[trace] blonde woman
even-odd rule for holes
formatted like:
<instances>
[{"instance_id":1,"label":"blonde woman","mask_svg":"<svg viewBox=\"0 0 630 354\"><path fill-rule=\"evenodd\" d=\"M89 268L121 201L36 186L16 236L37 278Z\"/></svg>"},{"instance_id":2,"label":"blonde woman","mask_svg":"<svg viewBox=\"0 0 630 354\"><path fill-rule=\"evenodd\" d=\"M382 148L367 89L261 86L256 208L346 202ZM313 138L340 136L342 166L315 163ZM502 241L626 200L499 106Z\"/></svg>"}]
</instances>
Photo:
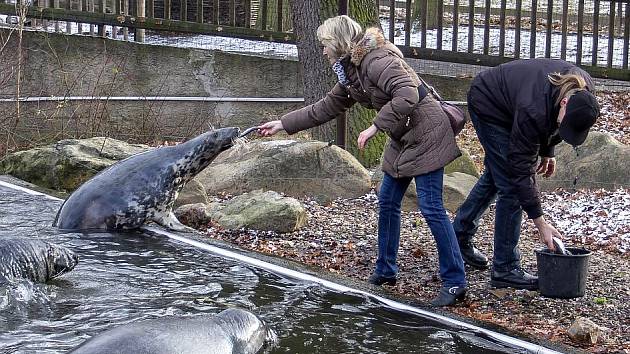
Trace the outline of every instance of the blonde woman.
<instances>
[{"instance_id":1,"label":"blonde woman","mask_svg":"<svg viewBox=\"0 0 630 354\"><path fill-rule=\"evenodd\" d=\"M559 232L544 219L535 178L536 173L548 177L555 172L554 146L562 140L574 146L581 145L599 115L599 106L593 93L594 87L590 76L584 71L572 64L561 60L545 59L514 60L482 72L473 81L468 94L468 107L473 125L485 152L484 173L458 211L453 224L464 261L475 268L487 268L487 258L472 245L472 238L478 227L480 217L497 196L494 236L494 252L490 284L495 287L510 287L534 290L538 288L537 277L528 273L521 268L518 244L523 209L537 227L542 242L554 250L552 237L560 237Z\"/></svg>"},{"instance_id":2,"label":"blonde woman","mask_svg":"<svg viewBox=\"0 0 630 354\"><path fill-rule=\"evenodd\" d=\"M437 296L431 303L436 306L449 306L464 298L466 291L464 266L452 226L443 206L442 195L443 167L460 155L451 127L438 102L426 93L414 71L408 66L398 48L386 40L378 29L370 28L363 32L361 26L347 16L338 16L327 20L317 29L317 36L323 46L323 53L328 59L339 81L327 95L316 103L287 114L280 119L263 124L258 132L266 137L283 130L290 134L322 124L333 119L357 102L364 106L378 110L372 125L358 136L358 146L362 149L373 135L380 131L390 134L391 139L384 152L383 165L384 177L379 194L378 253L375 270L368 280L372 285L396 284L398 269L396 260L400 236L401 200L411 180L415 178L419 208L427 221L437 245L442 286Z\"/></svg>"}]
</instances>

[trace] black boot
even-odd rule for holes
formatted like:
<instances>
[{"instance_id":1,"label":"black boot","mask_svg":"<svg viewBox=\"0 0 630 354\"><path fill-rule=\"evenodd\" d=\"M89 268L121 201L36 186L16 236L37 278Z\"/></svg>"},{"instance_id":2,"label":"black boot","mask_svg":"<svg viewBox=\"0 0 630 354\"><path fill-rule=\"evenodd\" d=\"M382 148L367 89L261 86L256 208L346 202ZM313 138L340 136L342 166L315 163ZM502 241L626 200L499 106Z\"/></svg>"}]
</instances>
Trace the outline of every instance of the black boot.
<instances>
[{"instance_id":1,"label":"black boot","mask_svg":"<svg viewBox=\"0 0 630 354\"><path fill-rule=\"evenodd\" d=\"M456 287L442 287L438 295L435 299L431 301L431 305L436 307L451 306L455 304L460 301L463 301L466 295L467 290L466 287Z\"/></svg>"},{"instance_id":2,"label":"black boot","mask_svg":"<svg viewBox=\"0 0 630 354\"><path fill-rule=\"evenodd\" d=\"M463 261L467 264L474 268L479 269L486 269L488 266L488 258L482 253L474 247L473 243L469 240L465 241L458 238L458 242Z\"/></svg>"},{"instance_id":3,"label":"black boot","mask_svg":"<svg viewBox=\"0 0 630 354\"><path fill-rule=\"evenodd\" d=\"M392 286L395 285L397 280L395 276L393 277L384 277L376 274L372 274L368 279L368 283L379 286L383 284L390 285Z\"/></svg>"},{"instance_id":4,"label":"black boot","mask_svg":"<svg viewBox=\"0 0 630 354\"><path fill-rule=\"evenodd\" d=\"M519 267L507 272L492 271L490 284L496 288L501 288L510 287L518 289L537 290L538 288L538 278L528 273Z\"/></svg>"}]
</instances>

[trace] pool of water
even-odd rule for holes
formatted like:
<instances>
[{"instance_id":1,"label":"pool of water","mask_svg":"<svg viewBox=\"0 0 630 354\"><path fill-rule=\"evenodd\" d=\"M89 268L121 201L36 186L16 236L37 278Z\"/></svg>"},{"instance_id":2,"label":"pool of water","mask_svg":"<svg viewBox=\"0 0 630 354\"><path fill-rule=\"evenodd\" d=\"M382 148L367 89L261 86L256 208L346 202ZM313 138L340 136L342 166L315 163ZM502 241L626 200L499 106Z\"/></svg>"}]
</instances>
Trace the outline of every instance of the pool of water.
<instances>
[{"instance_id":1,"label":"pool of water","mask_svg":"<svg viewBox=\"0 0 630 354\"><path fill-rule=\"evenodd\" d=\"M90 337L115 326L139 320L172 315L193 316L206 313L217 313L229 307L244 308L256 314L275 332L277 339L264 348L265 353L467 353L520 352L524 350L500 343L470 330L464 330L412 313L391 308L369 296L336 292L315 283L287 277L232 260L219 257L204 250L157 235L137 233L62 234L50 226L61 202L42 195L33 195L0 185L0 237L19 236L46 239L70 248L79 254L80 262L73 271L48 284L33 284L26 281L0 286L0 353L64 353Z\"/></svg>"}]
</instances>

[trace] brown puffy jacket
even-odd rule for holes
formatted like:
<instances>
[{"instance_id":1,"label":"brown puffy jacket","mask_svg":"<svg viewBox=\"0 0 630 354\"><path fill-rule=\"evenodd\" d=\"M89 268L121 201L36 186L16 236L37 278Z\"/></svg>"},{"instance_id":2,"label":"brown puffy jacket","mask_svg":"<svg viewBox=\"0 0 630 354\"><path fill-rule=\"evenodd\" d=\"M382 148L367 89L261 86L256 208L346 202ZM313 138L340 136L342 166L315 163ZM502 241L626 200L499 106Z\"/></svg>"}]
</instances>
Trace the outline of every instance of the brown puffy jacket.
<instances>
[{"instance_id":1,"label":"brown puffy jacket","mask_svg":"<svg viewBox=\"0 0 630 354\"><path fill-rule=\"evenodd\" d=\"M357 102L366 107L377 109L378 113L373 123L380 131L389 132L403 119L410 118L414 127L399 140L390 139L385 149L382 167L383 171L394 177L411 177L431 172L443 167L460 155L449 121L440 107L439 103L430 94L419 103L418 88L420 81L415 73L404 60L398 48L386 40L378 29L372 28L367 30L363 38L352 50L351 54L342 61L349 82L348 86L337 83L325 97L313 104L284 115L281 119L284 128L289 135L324 123L333 119Z\"/></svg>"}]
</instances>

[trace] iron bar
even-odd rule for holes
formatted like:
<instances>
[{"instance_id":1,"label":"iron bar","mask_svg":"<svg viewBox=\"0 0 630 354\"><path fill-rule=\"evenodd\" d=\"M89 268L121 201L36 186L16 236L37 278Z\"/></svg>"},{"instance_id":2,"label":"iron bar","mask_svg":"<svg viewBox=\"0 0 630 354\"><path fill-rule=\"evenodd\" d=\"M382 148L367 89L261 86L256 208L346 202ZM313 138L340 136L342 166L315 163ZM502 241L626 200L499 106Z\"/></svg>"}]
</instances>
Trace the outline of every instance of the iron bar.
<instances>
[{"instance_id":1,"label":"iron bar","mask_svg":"<svg viewBox=\"0 0 630 354\"><path fill-rule=\"evenodd\" d=\"M611 2L609 10L609 17L608 40L608 44L607 63L607 67L612 67L613 58L614 54L613 48L614 50L615 32L615 14L616 16L614 2Z\"/></svg>"},{"instance_id":2,"label":"iron bar","mask_svg":"<svg viewBox=\"0 0 630 354\"><path fill-rule=\"evenodd\" d=\"M561 51L560 55L562 60L566 60L567 42L568 19L569 5L569 0L563 0L562 17L562 28Z\"/></svg>"},{"instance_id":3,"label":"iron bar","mask_svg":"<svg viewBox=\"0 0 630 354\"><path fill-rule=\"evenodd\" d=\"M545 57L550 59L551 55L552 32L553 20L553 0L547 0L547 10L546 27L545 50Z\"/></svg>"},{"instance_id":4,"label":"iron bar","mask_svg":"<svg viewBox=\"0 0 630 354\"><path fill-rule=\"evenodd\" d=\"M459 16L459 0L454 0L453 11L452 10L453 18L453 26L452 33L453 31L452 40L452 51L457 52L458 50L458 38Z\"/></svg>"},{"instance_id":5,"label":"iron bar","mask_svg":"<svg viewBox=\"0 0 630 354\"><path fill-rule=\"evenodd\" d=\"M536 54L536 48L537 14L537 10L538 4L537 0L532 0L530 19L531 23L530 24L530 58L535 58Z\"/></svg>"},{"instance_id":6,"label":"iron bar","mask_svg":"<svg viewBox=\"0 0 630 354\"><path fill-rule=\"evenodd\" d=\"M583 38L584 16L584 0L578 0L578 10L577 31L577 35L576 42L577 40L576 55L576 64L581 65L582 58L583 42Z\"/></svg>"}]
</instances>

